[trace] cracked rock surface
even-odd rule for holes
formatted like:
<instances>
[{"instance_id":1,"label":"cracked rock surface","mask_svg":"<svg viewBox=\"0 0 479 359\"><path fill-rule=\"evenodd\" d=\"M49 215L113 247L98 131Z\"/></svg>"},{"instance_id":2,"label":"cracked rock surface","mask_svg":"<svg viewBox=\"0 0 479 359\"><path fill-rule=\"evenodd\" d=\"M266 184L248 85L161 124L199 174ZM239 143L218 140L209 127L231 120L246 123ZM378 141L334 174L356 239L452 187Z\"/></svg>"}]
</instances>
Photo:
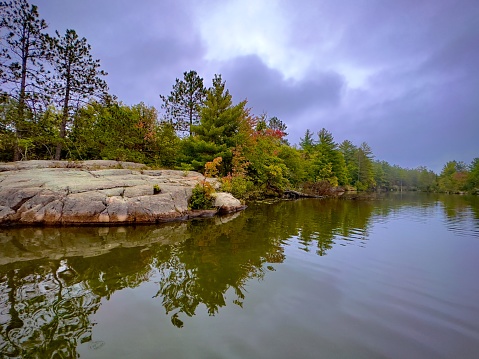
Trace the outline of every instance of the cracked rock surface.
<instances>
[{"instance_id":1,"label":"cracked rock surface","mask_svg":"<svg viewBox=\"0 0 479 359\"><path fill-rule=\"evenodd\" d=\"M12 163L0 163L0 225L11 224L22 224L29 225L38 224L53 225L76 224L125 223L151 223L186 219L203 214L188 210L188 201L196 184L204 180L209 181L214 187L218 187L218 180L203 177L200 173L169 170L148 170L146 166L134 163L111 161L86 161L80 162L52 161L25 161ZM228 194L218 193L215 205L219 211L233 212L244 208L238 200ZM162 190L158 194L154 187L158 187Z\"/></svg>"}]
</instances>

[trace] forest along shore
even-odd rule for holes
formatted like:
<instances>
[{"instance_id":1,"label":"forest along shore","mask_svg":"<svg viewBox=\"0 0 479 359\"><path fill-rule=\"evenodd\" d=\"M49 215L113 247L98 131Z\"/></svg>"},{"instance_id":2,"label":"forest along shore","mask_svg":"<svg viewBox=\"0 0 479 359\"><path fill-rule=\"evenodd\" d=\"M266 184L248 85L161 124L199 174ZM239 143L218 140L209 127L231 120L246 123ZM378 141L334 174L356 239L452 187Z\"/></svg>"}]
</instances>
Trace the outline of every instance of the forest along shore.
<instances>
[{"instance_id":1,"label":"forest along shore","mask_svg":"<svg viewBox=\"0 0 479 359\"><path fill-rule=\"evenodd\" d=\"M147 166L138 163L94 160L78 162L60 161L27 161L7 163L0 163L0 226L16 224L29 225L54 225L152 223L183 220L243 210L246 207L229 193L218 192L213 195L212 210L189 210L189 202L193 189L197 184L208 183L215 189L219 189L219 182L213 178L206 178L198 172L174 170L149 170Z\"/></svg>"}]
</instances>

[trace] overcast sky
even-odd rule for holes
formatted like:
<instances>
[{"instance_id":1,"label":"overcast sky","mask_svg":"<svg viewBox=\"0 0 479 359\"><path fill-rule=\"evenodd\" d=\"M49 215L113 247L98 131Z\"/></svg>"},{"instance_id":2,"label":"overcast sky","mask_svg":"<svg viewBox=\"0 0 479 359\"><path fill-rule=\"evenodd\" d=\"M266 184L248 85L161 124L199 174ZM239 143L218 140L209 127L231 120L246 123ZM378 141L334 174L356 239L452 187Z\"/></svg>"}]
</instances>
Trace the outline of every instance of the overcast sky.
<instances>
[{"instance_id":1,"label":"overcast sky","mask_svg":"<svg viewBox=\"0 0 479 359\"><path fill-rule=\"evenodd\" d=\"M159 94L169 94L176 78L182 78L184 71L196 70L209 88L214 74L221 74L236 103L246 99L254 114L266 113L271 117L276 116L287 124L290 144L297 144L307 128L316 133L323 127L330 131L338 144L347 138L357 145L364 141L370 145L377 159L408 168L424 165L438 173L449 160L465 161L468 165L479 153L479 0L220 0L31 0L49 25L49 32L73 29L91 44L94 57L100 59L112 94L128 105L144 102L159 109L162 103Z\"/></svg>"}]
</instances>

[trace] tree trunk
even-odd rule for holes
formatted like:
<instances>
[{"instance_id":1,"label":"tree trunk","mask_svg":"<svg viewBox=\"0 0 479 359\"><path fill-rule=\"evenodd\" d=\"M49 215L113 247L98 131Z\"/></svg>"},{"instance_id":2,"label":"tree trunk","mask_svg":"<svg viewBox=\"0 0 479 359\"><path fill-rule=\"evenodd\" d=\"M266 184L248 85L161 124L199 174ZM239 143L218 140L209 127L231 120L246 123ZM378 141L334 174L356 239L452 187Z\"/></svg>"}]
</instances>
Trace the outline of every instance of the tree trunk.
<instances>
[{"instance_id":1,"label":"tree trunk","mask_svg":"<svg viewBox=\"0 0 479 359\"><path fill-rule=\"evenodd\" d=\"M56 147L55 156L54 160L60 160L61 158L61 153L63 146L63 140L65 139L66 135L66 125L68 117L68 102L66 98L63 110L62 120L60 126L60 131L59 135L60 139Z\"/></svg>"},{"instance_id":2,"label":"tree trunk","mask_svg":"<svg viewBox=\"0 0 479 359\"><path fill-rule=\"evenodd\" d=\"M190 93L189 98L188 112L189 120L189 135L191 138L193 134L192 134L193 116L193 95L191 94Z\"/></svg>"},{"instance_id":3,"label":"tree trunk","mask_svg":"<svg viewBox=\"0 0 479 359\"><path fill-rule=\"evenodd\" d=\"M15 139L13 161L18 161L21 159L20 156L19 140L21 139L21 126L24 121L26 90L27 63L29 51L29 37L27 33L22 40L22 61L21 76L20 93L18 105L18 116L15 128Z\"/></svg>"},{"instance_id":4,"label":"tree trunk","mask_svg":"<svg viewBox=\"0 0 479 359\"><path fill-rule=\"evenodd\" d=\"M60 126L60 134L59 132L60 140L56 147L55 156L55 160L60 160L61 156L62 146L63 148L63 142L66 136L66 126L68 119L69 100L70 92L70 80L71 74L70 65L69 63L67 73L67 79L63 109L62 120Z\"/></svg>"}]
</instances>

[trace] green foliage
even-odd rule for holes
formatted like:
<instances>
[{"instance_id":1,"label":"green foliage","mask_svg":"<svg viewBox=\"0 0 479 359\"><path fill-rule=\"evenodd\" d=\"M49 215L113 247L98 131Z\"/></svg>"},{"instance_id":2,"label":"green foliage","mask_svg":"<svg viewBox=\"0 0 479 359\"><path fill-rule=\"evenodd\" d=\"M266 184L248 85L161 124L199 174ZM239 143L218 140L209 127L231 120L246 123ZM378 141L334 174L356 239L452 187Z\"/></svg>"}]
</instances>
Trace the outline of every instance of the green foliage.
<instances>
[{"instance_id":1,"label":"green foliage","mask_svg":"<svg viewBox=\"0 0 479 359\"><path fill-rule=\"evenodd\" d=\"M437 179L437 189L442 192L451 193L462 193L467 192L475 194L479 194L479 158L474 158L470 165L466 165L464 162L450 161L446 163Z\"/></svg>"},{"instance_id":2,"label":"green foliage","mask_svg":"<svg viewBox=\"0 0 479 359\"><path fill-rule=\"evenodd\" d=\"M246 199L253 195L253 192L255 192L255 187L253 183L243 176L235 176L229 175L221 178L221 184L222 182L221 189L222 191L231 193L235 197L239 199Z\"/></svg>"},{"instance_id":3,"label":"green foliage","mask_svg":"<svg viewBox=\"0 0 479 359\"><path fill-rule=\"evenodd\" d=\"M450 161L445 164L439 177L438 184L440 191L451 193L456 193L461 192L467 190L468 184L467 186L468 177L467 170L467 166L462 162Z\"/></svg>"},{"instance_id":4,"label":"green foliage","mask_svg":"<svg viewBox=\"0 0 479 359\"><path fill-rule=\"evenodd\" d=\"M157 165L173 166L176 162L176 156L179 146L179 141L170 124L158 123L156 110L141 103L137 105L130 107L114 102L103 104L94 101L79 111L75 117L74 126L70 137L72 141L69 145L73 159L105 159L146 163Z\"/></svg>"},{"instance_id":5,"label":"green foliage","mask_svg":"<svg viewBox=\"0 0 479 359\"><path fill-rule=\"evenodd\" d=\"M285 173L287 172L287 169L283 162L279 161L273 160L270 164L266 165L263 172L266 177L266 183L267 189L280 192L283 191L288 183L285 177Z\"/></svg>"},{"instance_id":6,"label":"green foliage","mask_svg":"<svg viewBox=\"0 0 479 359\"><path fill-rule=\"evenodd\" d=\"M161 189L159 185L157 184L156 183L153 187L153 193L156 194L157 194L161 193Z\"/></svg>"},{"instance_id":7,"label":"green foliage","mask_svg":"<svg viewBox=\"0 0 479 359\"><path fill-rule=\"evenodd\" d=\"M189 208L193 210L212 209L214 189L207 181L203 181L194 187L192 191L192 195L189 201Z\"/></svg>"},{"instance_id":8,"label":"green foliage","mask_svg":"<svg viewBox=\"0 0 479 359\"><path fill-rule=\"evenodd\" d=\"M304 160L299 151L296 149L284 144L279 147L278 158L282 160L286 168L284 175L288 183L294 187L296 187L304 181L306 173Z\"/></svg>"},{"instance_id":9,"label":"green foliage","mask_svg":"<svg viewBox=\"0 0 479 359\"><path fill-rule=\"evenodd\" d=\"M279 194L285 189L288 184L287 176L289 172L283 160L279 155L281 151L282 143L280 138L270 131L258 130L260 131L253 131L249 139L250 142L244 147L244 153L245 159L248 163L246 170L247 176L261 191L270 194Z\"/></svg>"},{"instance_id":10,"label":"green foliage","mask_svg":"<svg viewBox=\"0 0 479 359\"><path fill-rule=\"evenodd\" d=\"M431 192L437 190L437 178L436 174L432 171L429 170L428 171L426 167L420 167L415 170L419 172L418 175L418 188L423 191Z\"/></svg>"},{"instance_id":11,"label":"green foliage","mask_svg":"<svg viewBox=\"0 0 479 359\"><path fill-rule=\"evenodd\" d=\"M373 158L374 158L372 151L368 144L364 141L360 146L357 151L358 165L358 183L357 187L361 190L373 189L376 185L374 178Z\"/></svg>"},{"instance_id":12,"label":"green foliage","mask_svg":"<svg viewBox=\"0 0 479 359\"><path fill-rule=\"evenodd\" d=\"M232 154L231 150L225 145L220 145L200 139L198 136L192 136L181 141L181 149L180 162L191 164L193 170L203 172L206 163L214 160L214 158L221 157L228 163L231 163ZM219 167L221 175L225 173L222 166Z\"/></svg>"},{"instance_id":13,"label":"green foliage","mask_svg":"<svg viewBox=\"0 0 479 359\"><path fill-rule=\"evenodd\" d=\"M153 126L155 134L151 141L147 141L147 148L148 156L145 162L161 167L172 168L177 164L181 145L180 139L176 134L176 132L172 124L168 122L161 122L158 124Z\"/></svg>"},{"instance_id":14,"label":"green foliage","mask_svg":"<svg viewBox=\"0 0 479 359\"><path fill-rule=\"evenodd\" d=\"M342 154L345 161L346 167L346 182L351 185L353 185L354 181L357 177L358 165L356 153L357 149L350 140L345 140L339 145L339 149Z\"/></svg>"},{"instance_id":15,"label":"green foliage","mask_svg":"<svg viewBox=\"0 0 479 359\"><path fill-rule=\"evenodd\" d=\"M378 189L387 190L406 191L417 190L431 192L437 190L437 185L436 174L425 167L419 167L415 169L407 169L396 166L392 166L385 161L375 161L373 164L375 176L374 178Z\"/></svg>"},{"instance_id":16,"label":"green foliage","mask_svg":"<svg viewBox=\"0 0 479 359\"><path fill-rule=\"evenodd\" d=\"M318 140L316 141L313 139L311 131L307 130L300 143L302 150L302 154L304 173L303 178L304 182L317 183L327 182L331 186L336 187L340 185L349 185L348 171L344 156L330 132L323 128L318 133Z\"/></svg>"},{"instance_id":17,"label":"green foliage","mask_svg":"<svg viewBox=\"0 0 479 359\"><path fill-rule=\"evenodd\" d=\"M469 172L467 180L467 186L468 190L472 191L478 194L479 194L479 158L474 158L472 162L469 167Z\"/></svg>"},{"instance_id":18,"label":"green foliage","mask_svg":"<svg viewBox=\"0 0 479 359\"><path fill-rule=\"evenodd\" d=\"M221 179L222 186L221 187L222 191L229 192L234 196L239 199L246 199L254 196L255 188L254 184L247 176L247 168L250 164L244 155L242 146L239 146L233 149L232 168L232 172L222 178Z\"/></svg>"},{"instance_id":19,"label":"green foliage","mask_svg":"<svg viewBox=\"0 0 479 359\"><path fill-rule=\"evenodd\" d=\"M138 121L133 117L130 109L117 103L113 103L104 105L96 102L90 104L79 112L75 120L72 138L76 144L73 154L74 158L82 159L87 158L127 161L137 161L141 162L144 158L143 154L138 150L142 143L144 138L138 125Z\"/></svg>"},{"instance_id":20,"label":"green foliage","mask_svg":"<svg viewBox=\"0 0 479 359\"><path fill-rule=\"evenodd\" d=\"M12 161L14 158L14 149L16 149L19 160L49 159L53 158L54 149L58 140L58 115L55 109L52 107L47 108L44 112L34 113L27 109L24 113L24 118L22 122L22 136L16 137L17 111L17 102L9 97L5 97L0 104L0 161Z\"/></svg>"},{"instance_id":21,"label":"green foliage","mask_svg":"<svg viewBox=\"0 0 479 359\"><path fill-rule=\"evenodd\" d=\"M0 133L1 137L0 146L0 161L9 161L13 160L13 149L15 145L16 141L15 130L16 111L17 107L16 103L13 99L8 96L5 96L0 103Z\"/></svg>"}]
</instances>

